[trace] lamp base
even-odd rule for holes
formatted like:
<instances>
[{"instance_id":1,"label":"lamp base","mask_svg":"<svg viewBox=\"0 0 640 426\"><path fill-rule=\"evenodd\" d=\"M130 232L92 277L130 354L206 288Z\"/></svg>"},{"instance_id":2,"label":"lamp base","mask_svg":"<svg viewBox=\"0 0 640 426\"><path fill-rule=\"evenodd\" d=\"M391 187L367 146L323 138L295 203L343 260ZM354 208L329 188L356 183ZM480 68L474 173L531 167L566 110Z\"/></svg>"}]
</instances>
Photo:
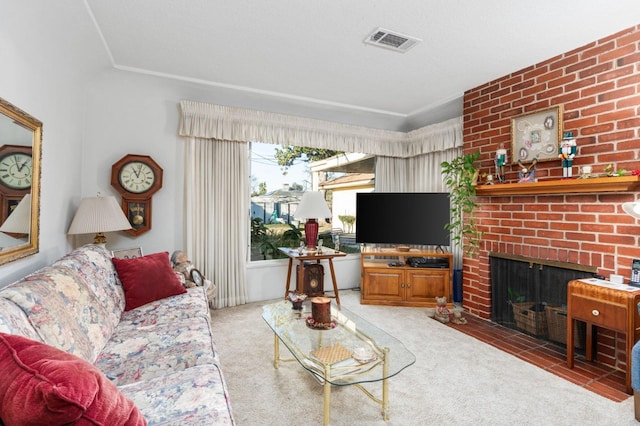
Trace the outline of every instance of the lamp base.
<instances>
[{"instance_id":1,"label":"lamp base","mask_svg":"<svg viewBox=\"0 0 640 426\"><path fill-rule=\"evenodd\" d=\"M93 244L100 245L105 245L106 243L106 236L104 235L105 234L100 232L95 235L93 242Z\"/></svg>"},{"instance_id":2,"label":"lamp base","mask_svg":"<svg viewBox=\"0 0 640 426\"><path fill-rule=\"evenodd\" d=\"M308 219L305 225L305 239L307 248L314 249L316 245L318 235L319 225L316 219Z\"/></svg>"}]
</instances>

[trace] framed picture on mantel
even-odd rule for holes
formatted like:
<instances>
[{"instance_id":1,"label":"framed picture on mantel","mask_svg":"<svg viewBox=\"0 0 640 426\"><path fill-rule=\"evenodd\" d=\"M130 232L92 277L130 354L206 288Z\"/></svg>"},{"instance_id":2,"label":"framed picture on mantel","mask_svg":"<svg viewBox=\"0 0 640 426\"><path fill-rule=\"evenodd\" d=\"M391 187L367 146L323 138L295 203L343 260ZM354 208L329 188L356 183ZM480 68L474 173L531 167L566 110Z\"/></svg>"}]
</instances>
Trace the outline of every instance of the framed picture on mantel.
<instances>
[{"instance_id":1,"label":"framed picture on mantel","mask_svg":"<svg viewBox=\"0 0 640 426\"><path fill-rule=\"evenodd\" d=\"M562 110L561 106L556 106L551 108L527 114L513 118L511 124L512 154L512 163L530 163L536 158L540 161L558 159L558 151L560 142L562 138Z\"/></svg>"}]
</instances>

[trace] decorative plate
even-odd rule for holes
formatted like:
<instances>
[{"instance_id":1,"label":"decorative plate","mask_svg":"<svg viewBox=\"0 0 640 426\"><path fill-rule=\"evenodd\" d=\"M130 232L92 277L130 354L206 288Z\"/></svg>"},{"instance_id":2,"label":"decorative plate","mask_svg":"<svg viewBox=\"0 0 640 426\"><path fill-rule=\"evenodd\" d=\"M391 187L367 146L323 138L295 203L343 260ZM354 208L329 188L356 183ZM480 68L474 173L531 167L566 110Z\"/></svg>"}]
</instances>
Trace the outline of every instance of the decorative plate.
<instances>
[{"instance_id":1,"label":"decorative plate","mask_svg":"<svg viewBox=\"0 0 640 426\"><path fill-rule=\"evenodd\" d=\"M377 356L371 348L360 347L362 348L357 348L353 351L351 355L353 359L354 359L361 364L365 364L366 363L371 362L377 359Z\"/></svg>"},{"instance_id":2,"label":"decorative plate","mask_svg":"<svg viewBox=\"0 0 640 426\"><path fill-rule=\"evenodd\" d=\"M373 355L371 357L367 358L361 358L357 357L354 355L352 355L352 358L361 364L364 364L375 361L377 358L377 356Z\"/></svg>"}]
</instances>

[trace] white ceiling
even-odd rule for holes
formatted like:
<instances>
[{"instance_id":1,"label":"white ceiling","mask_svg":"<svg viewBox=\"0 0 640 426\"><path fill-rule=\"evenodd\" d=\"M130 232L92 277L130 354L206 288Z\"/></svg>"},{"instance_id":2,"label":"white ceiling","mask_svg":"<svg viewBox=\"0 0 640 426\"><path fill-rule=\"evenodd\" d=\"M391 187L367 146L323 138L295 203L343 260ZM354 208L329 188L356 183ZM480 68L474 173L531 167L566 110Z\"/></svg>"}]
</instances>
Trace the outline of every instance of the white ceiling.
<instances>
[{"instance_id":1,"label":"white ceiling","mask_svg":"<svg viewBox=\"0 0 640 426\"><path fill-rule=\"evenodd\" d=\"M281 0L85 0L115 68L176 79L207 86L208 102L216 103L216 93L229 105L266 110L395 130L408 130L461 115L461 99L464 91L640 23L640 1L636 0L326 0L319 1ZM424 41L404 54L365 44L362 40L378 26L419 38Z\"/></svg>"}]
</instances>

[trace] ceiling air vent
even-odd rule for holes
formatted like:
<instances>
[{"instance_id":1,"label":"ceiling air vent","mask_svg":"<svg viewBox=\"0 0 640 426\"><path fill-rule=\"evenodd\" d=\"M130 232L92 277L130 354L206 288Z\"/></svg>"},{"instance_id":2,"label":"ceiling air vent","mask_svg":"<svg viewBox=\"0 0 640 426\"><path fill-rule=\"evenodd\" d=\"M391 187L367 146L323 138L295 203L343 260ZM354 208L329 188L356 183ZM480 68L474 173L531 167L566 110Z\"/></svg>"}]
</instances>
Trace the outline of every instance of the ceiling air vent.
<instances>
[{"instance_id":1,"label":"ceiling air vent","mask_svg":"<svg viewBox=\"0 0 640 426\"><path fill-rule=\"evenodd\" d=\"M423 40L395 32L393 32L382 28L378 28L363 41L366 43L404 53Z\"/></svg>"}]
</instances>

